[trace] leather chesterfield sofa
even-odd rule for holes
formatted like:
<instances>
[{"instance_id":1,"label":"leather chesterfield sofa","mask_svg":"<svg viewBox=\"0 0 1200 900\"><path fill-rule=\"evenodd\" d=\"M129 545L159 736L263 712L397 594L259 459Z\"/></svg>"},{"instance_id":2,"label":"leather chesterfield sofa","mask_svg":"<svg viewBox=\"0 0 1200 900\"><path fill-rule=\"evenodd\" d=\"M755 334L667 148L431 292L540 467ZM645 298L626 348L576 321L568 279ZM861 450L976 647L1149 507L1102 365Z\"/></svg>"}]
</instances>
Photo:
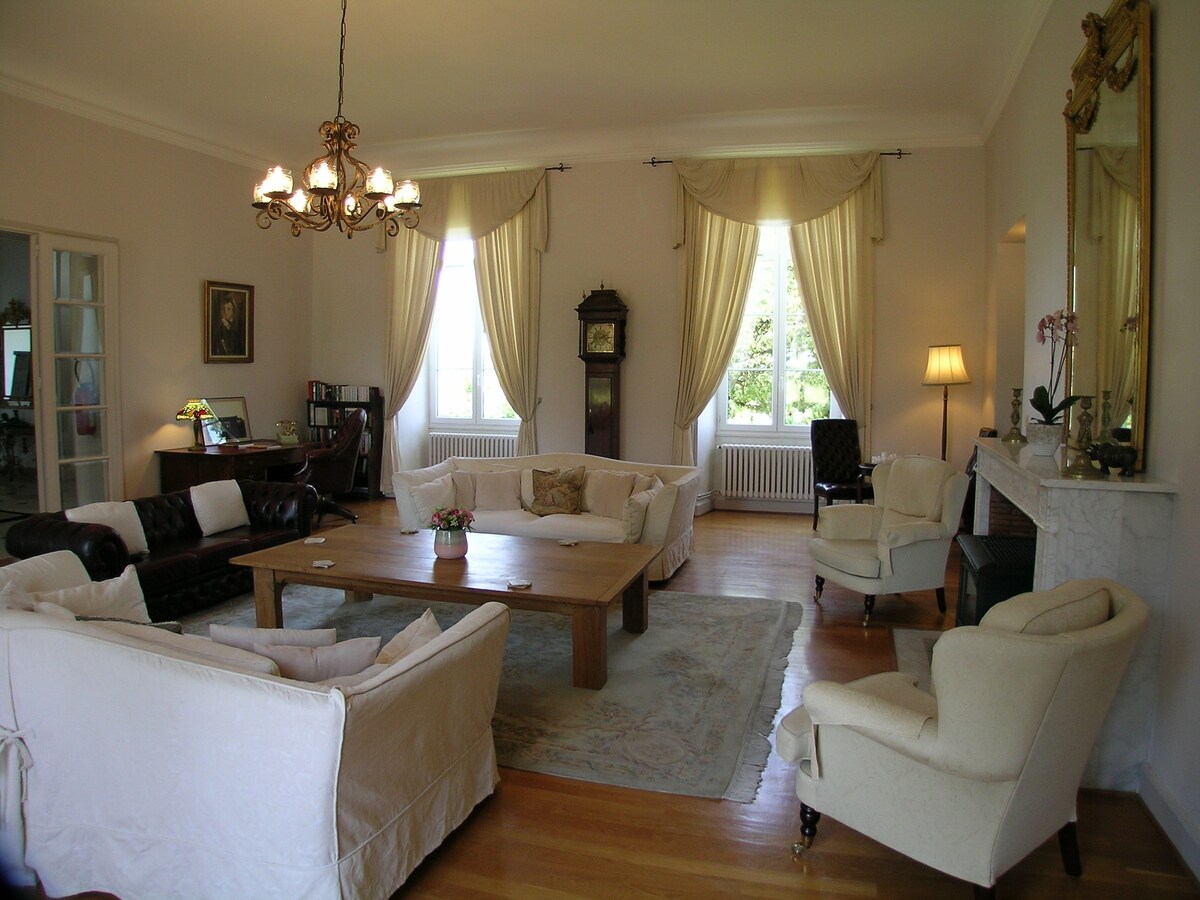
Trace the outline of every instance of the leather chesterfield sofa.
<instances>
[{"instance_id":1,"label":"leather chesterfield sofa","mask_svg":"<svg viewBox=\"0 0 1200 900\"><path fill-rule=\"evenodd\" d=\"M230 564L230 558L309 535L318 497L315 488L305 484L238 480L250 524L204 537L194 511L190 492L186 490L132 500L150 550L133 558L118 532L107 525L69 521L63 512L38 513L13 524L4 539L8 554L19 559L59 550L72 550L81 560L94 581L118 577L131 562L135 567L150 617L155 621L169 620L253 590L252 569Z\"/></svg>"}]
</instances>

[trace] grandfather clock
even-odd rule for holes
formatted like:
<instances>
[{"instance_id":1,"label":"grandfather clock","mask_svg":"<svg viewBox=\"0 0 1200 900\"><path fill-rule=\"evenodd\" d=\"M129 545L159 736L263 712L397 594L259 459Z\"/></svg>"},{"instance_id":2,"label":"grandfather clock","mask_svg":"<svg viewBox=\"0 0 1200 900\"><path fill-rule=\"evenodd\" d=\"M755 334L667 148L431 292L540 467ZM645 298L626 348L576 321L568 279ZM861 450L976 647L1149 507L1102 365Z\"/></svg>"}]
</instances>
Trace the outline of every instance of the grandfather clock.
<instances>
[{"instance_id":1,"label":"grandfather clock","mask_svg":"<svg viewBox=\"0 0 1200 900\"><path fill-rule=\"evenodd\" d=\"M605 289L602 282L600 289L590 292L576 308L579 319L579 357L585 364L585 453L616 459L620 454L620 365L625 355L625 335L627 308L614 290Z\"/></svg>"}]
</instances>

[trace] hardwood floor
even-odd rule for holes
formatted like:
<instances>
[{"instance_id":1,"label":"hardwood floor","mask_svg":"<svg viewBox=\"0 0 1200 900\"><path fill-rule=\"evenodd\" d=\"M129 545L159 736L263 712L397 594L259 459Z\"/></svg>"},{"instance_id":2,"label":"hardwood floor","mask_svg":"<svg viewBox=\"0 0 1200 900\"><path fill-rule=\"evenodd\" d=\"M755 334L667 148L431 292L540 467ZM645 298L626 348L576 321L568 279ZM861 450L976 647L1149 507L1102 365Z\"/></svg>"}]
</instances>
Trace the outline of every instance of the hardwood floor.
<instances>
[{"instance_id":1,"label":"hardwood floor","mask_svg":"<svg viewBox=\"0 0 1200 900\"><path fill-rule=\"evenodd\" d=\"M744 804L627 790L503 768L499 788L444 845L419 867L397 898L513 897L808 897L967 898L972 887L910 860L825 817L813 848L798 862L789 849L799 832L799 805L793 794L794 769L772 753L756 801ZM805 607L784 682L782 711L798 706L804 684L821 677L841 681L895 668L890 627L951 628L958 578L957 556L951 555L947 582L948 614L939 616L932 592L880 598L870 629L861 628L862 598L829 583L819 606L812 603L812 575L806 547L812 524L808 516L715 512L697 519L694 556L660 589L726 595L785 597ZM1136 795L1085 791L1079 801L1079 839L1085 874L1077 880L1065 875L1053 838L1003 877L996 888L1003 898L1200 896L1200 889ZM395 523L392 501L354 504L362 522ZM330 517L326 527L344 524Z\"/></svg>"}]
</instances>

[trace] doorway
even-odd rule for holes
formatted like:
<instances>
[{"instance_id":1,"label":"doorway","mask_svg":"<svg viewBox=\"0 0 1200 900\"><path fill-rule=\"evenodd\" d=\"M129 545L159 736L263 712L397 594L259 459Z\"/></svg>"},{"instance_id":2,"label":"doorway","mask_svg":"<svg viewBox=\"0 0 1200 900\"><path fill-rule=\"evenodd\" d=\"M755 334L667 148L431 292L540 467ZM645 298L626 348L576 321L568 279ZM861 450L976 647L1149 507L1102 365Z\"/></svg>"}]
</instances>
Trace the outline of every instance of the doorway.
<instances>
[{"instance_id":1,"label":"doorway","mask_svg":"<svg viewBox=\"0 0 1200 900\"><path fill-rule=\"evenodd\" d=\"M0 538L12 523L39 510L38 469L35 410L33 402L32 309L33 288L31 262L31 235L0 230L0 393Z\"/></svg>"}]
</instances>

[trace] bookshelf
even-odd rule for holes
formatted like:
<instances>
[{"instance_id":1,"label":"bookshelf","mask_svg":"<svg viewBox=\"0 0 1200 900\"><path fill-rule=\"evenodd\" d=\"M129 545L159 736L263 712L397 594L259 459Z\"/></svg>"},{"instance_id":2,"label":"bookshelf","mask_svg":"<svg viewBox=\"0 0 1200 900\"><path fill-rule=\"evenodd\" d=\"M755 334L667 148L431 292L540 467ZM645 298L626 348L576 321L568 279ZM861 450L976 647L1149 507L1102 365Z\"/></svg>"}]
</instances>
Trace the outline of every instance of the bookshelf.
<instances>
[{"instance_id":1,"label":"bookshelf","mask_svg":"<svg viewBox=\"0 0 1200 900\"><path fill-rule=\"evenodd\" d=\"M365 492L368 497L378 498L383 496L380 486L382 463L383 425L383 399L381 389L375 386L332 384L314 380L308 382L307 421L311 441L327 441L340 425L349 411L360 408L366 410L367 420L363 434L359 465L355 478L355 492Z\"/></svg>"}]
</instances>

